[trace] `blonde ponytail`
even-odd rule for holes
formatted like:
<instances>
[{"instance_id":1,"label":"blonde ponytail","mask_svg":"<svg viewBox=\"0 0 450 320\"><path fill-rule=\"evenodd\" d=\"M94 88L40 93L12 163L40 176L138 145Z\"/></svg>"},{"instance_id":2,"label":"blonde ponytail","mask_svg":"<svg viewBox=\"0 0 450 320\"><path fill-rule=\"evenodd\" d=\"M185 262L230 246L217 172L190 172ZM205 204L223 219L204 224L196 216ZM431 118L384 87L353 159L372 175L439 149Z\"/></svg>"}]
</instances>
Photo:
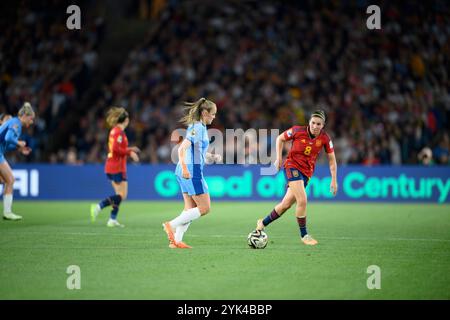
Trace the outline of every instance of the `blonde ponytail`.
<instances>
[{"instance_id":1,"label":"blonde ponytail","mask_svg":"<svg viewBox=\"0 0 450 320\"><path fill-rule=\"evenodd\" d=\"M206 111L210 112L217 107L216 106L213 102L202 97L203 98L201 98L195 102L185 102L183 103L184 107L184 111L187 111L187 114L180 119L179 122L181 122L187 126L188 126L193 123L201 120L202 112L204 110L208 110Z\"/></svg>"}]
</instances>

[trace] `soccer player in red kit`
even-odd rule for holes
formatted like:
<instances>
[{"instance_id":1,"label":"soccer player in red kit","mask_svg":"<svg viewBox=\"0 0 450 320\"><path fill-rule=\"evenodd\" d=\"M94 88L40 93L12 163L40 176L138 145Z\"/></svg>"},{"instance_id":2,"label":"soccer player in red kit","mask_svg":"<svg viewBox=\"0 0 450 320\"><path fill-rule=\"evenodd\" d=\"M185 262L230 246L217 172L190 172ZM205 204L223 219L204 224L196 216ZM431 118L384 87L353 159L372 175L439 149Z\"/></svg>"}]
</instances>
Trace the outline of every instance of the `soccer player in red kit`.
<instances>
[{"instance_id":1,"label":"soccer player in red kit","mask_svg":"<svg viewBox=\"0 0 450 320\"><path fill-rule=\"evenodd\" d=\"M275 163L276 170L281 168L282 152L285 141L292 140L292 146L284 164L284 170L288 183L288 188L283 199L272 211L266 218L258 220L256 230L262 230L270 223L278 218L285 212L296 202L296 216L299 227L302 242L307 245L316 245L318 242L309 235L306 228L306 214L307 196L305 190L309 180L312 176L314 171L317 158L321 150L324 148L328 156L331 178L330 191L335 196L337 192L337 165L332 141L328 135L323 129L326 120L324 111L319 110L312 113L308 126L294 126L279 135L276 141L276 145L277 157Z\"/></svg>"},{"instance_id":2,"label":"soccer player in red kit","mask_svg":"<svg viewBox=\"0 0 450 320\"><path fill-rule=\"evenodd\" d=\"M127 156L130 156L136 162L140 161L137 154L140 150L136 147L128 147L128 141L125 130L129 123L129 114L124 108L112 107L107 114L107 124L112 128L109 134L108 145L108 153L105 165L105 172L108 178L111 182L115 192L115 194L103 200L97 204L91 205L91 218L93 223L102 209L110 205L112 206L110 218L107 223L107 227L114 227L118 226L123 227L117 220L120 203L126 199L128 190L128 185L126 171Z\"/></svg>"}]
</instances>

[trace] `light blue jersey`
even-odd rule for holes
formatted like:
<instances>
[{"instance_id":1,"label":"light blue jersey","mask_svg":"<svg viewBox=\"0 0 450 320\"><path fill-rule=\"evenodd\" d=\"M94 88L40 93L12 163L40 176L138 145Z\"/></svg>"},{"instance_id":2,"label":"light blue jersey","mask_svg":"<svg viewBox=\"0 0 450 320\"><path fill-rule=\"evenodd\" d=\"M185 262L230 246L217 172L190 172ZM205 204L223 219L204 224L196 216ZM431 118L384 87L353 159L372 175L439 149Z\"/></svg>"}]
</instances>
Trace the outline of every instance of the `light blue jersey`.
<instances>
[{"instance_id":1,"label":"light blue jersey","mask_svg":"<svg viewBox=\"0 0 450 320\"><path fill-rule=\"evenodd\" d=\"M4 123L0 128L0 163L5 162L4 155L7 151L9 151L17 149L17 145L22 129L22 123L17 117L13 117Z\"/></svg>"},{"instance_id":2,"label":"light blue jersey","mask_svg":"<svg viewBox=\"0 0 450 320\"><path fill-rule=\"evenodd\" d=\"M203 177L203 169L205 162L206 153L209 146L209 137L208 137L206 125L200 122L189 125L186 134L186 138L191 142L191 146L186 151L184 160L191 177L190 179L184 179L182 176L182 170L180 162L178 162L175 173L182 192L191 195L189 196L208 193L208 187Z\"/></svg>"},{"instance_id":3,"label":"light blue jersey","mask_svg":"<svg viewBox=\"0 0 450 320\"><path fill-rule=\"evenodd\" d=\"M209 139L207 131L206 125L201 122L196 122L192 124L187 128L186 137L191 143L191 147L186 150L185 157L185 163L190 173L192 178L203 178L203 169L205 162L206 153L209 146ZM175 172L176 176L182 177L182 172L180 162L178 162Z\"/></svg>"}]
</instances>

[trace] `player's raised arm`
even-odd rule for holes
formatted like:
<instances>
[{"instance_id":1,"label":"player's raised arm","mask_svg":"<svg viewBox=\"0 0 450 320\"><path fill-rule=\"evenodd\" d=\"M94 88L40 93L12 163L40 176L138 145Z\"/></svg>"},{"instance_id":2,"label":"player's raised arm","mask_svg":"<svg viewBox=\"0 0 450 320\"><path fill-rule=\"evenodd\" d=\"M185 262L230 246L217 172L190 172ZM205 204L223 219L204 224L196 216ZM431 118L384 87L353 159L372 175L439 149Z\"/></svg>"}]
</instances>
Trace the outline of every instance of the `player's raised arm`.
<instances>
[{"instance_id":1,"label":"player's raised arm","mask_svg":"<svg viewBox=\"0 0 450 320\"><path fill-rule=\"evenodd\" d=\"M332 179L331 178L330 191L334 196L336 195L338 190L337 177L337 163L334 151L330 153L327 153L329 162L329 166Z\"/></svg>"}]
</instances>

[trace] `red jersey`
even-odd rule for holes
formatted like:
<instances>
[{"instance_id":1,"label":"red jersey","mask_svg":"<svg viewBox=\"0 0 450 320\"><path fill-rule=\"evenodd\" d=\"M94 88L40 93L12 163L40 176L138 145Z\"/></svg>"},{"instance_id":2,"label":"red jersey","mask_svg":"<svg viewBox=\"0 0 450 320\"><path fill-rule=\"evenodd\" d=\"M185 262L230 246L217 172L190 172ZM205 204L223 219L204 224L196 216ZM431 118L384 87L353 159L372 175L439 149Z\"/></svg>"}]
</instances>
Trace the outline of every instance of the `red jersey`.
<instances>
[{"instance_id":1,"label":"red jersey","mask_svg":"<svg viewBox=\"0 0 450 320\"><path fill-rule=\"evenodd\" d=\"M126 167L127 157L130 153L130 150L128 148L128 140L124 131L119 127L117 126L110 130L108 144L108 153L106 162L105 167L105 173L113 174L123 172L121 173L126 173Z\"/></svg>"},{"instance_id":2,"label":"red jersey","mask_svg":"<svg viewBox=\"0 0 450 320\"><path fill-rule=\"evenodd\" d=\"M286 140L293 140L292 145L284 165L285 168L295 168L308 177L311 178L315 168L315 163L320 152L323 147L328 154L334 152L333 144L330 138L324 130L315 138L311 137L308 131L308 126L294 126L283 133Z\"/></svg>"}]
</instances>

